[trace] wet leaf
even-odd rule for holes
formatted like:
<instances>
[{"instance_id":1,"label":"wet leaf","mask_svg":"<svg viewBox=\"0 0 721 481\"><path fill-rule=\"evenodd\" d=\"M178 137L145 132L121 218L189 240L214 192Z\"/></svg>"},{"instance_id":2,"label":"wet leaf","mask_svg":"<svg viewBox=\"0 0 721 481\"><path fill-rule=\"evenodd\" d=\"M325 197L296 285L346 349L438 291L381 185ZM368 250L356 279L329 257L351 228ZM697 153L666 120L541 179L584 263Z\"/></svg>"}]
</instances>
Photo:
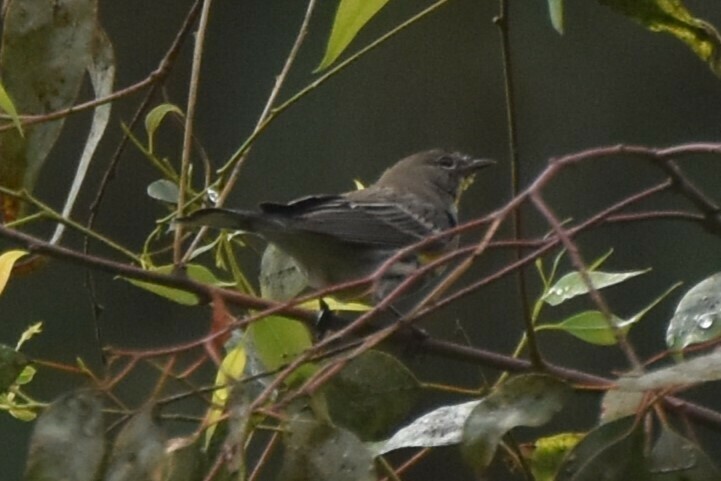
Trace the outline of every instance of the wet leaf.
<instances>
[{"instance_id":1,"label":"wet leaf","mask_svg":"<svg viewBox=\"0 0 721 481\"><path fill-rule=\"evenodd\" d=\"M405 418L418 399L420 392L420 385L410 371L394 357L379 351L370 350L351 360L323 389L331 419L337 424L350 430L364 440L378 439Z\"/></svg>"},{"instance_id":2,"label":"wet leaf","mask_svg":"<svg viewBox=\"0 0 721 481\"><path fill-rule=\"evenodd\" d=\"M474 408L465 423L463 431L463 453L466 460L478 471L485 469L491 462L501 438L510 430L519 426L530 426L535 427L544 424L561 409L571 389L563 382L549 376L540 374L528 374L510 378L482 400L480 404Z\"/></svg>"},{"instance_id":3,"label":"wet leaf","mask_svg":"<svg viewBox=\"0 0 721 481\"><path fill-rule=\"evenodd\" d=\"M377 456L399 449L413 447L433 447L450 445L460 443L462 439L463 427L468 417L475 407L479 405L481 401L471 401L465 403L440 407L416 419L410 424L397 431L393 436L386 440L367 444L370 450Z\"/></svg>"},{"instance_id":4,"label":"wet leaf","mask_svg":"<svg viewBox=\"0 0 721 481\"><path fill-rule=\"evenodd\" d=\"M666 333L666 343L670 350L680 352L687 346L716 339L721 335L721 273L717 273L700 282L688 291L679 302L674 314L668 325Z\"/></svg>"},{"instance_id":5,"label":"wet leaf","mask_svg":"<svg viewBox=\"0 0 721 481\"><path fill-rule=\"evenodd\" d=\"M342 53L366 23L384 7L388 0L341 0L337 11L335 17L325 54L321 62L316 71L323 70L332 64Z\"/></svg>"},{"instance_id":6,"label":"wet leaf","mask_svg":"<svg viewBox=\"0 0 721 481\"><path fill-rule=\"evenodd\" d=\"M576 271L565 275L550 288L543 298L546 303L552 306L558 305L572 298L582 295L587 294L589 290L580 273ZM637 271L613 273L612 272L592 271L587 272L593 286L598 290L618 284L649 271L649 269Z\"/></svg>"}]
</instances>

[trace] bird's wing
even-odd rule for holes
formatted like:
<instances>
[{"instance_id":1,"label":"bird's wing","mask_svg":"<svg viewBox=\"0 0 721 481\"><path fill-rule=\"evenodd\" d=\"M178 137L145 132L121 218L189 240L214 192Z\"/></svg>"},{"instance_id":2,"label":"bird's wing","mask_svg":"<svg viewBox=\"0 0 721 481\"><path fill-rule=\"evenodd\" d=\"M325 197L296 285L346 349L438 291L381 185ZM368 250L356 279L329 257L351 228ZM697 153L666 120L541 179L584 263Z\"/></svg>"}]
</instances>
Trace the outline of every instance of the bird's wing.
<instances>
[{"instance_id":1,"label":"bird's wing","mask_svg":"<svg viewBox=\"0 0 721 481\"><path fill-rule=\"evenodd\" d=\"M410 212L400 202L386 201L378 201L369 196L349 196L317 196L305 197L287 204L265 203L260 205L263 212L270 215L283 218L289 227L299 230L328 235L345 242L368 244L384 248L398 248L412 244L436 232L431 223Z\"/></svg>"}]
</instances>

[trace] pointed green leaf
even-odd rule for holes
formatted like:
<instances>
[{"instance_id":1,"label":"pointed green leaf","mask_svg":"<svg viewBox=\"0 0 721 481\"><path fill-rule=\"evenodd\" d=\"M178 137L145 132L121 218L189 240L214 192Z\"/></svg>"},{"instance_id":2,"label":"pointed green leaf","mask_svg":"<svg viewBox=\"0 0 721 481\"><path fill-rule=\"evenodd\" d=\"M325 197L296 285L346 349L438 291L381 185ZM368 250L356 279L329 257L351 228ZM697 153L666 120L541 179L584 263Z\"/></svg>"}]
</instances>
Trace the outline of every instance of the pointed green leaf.
<instances>
[{"instance_id":1,"label":"pointed green leaf","mask_svg":"<svg viewBox=\"0 0 721 481\"><path fill-rule=\"evenodd\" d=\"M555 306L577 296L587 294L589 290L580 273L575 271L564 276L553 286L548 290L543 299L549 305ZM650 269L636 271L612 273L614 272L592 271L587 272L589 278L593 286L598 290L615 285L642 274L647 273Z\"/></svg>"},{"instance_id":2,"label":"pointed green leaf","mask_svg":"<svg viewBox=\"0 0 721 481\"><path fill-rule=\"evenodd\" d=\"M609 321L604 314L596 310L589 310L574 315L556 324L546 324L537 327L537 330L561 330L589 343L599 345L614 345L617 341L613 331L609 325ZM629 321L625 321L613 315L612 320L619 329L623 332L627 332L632 323Z\"/></svg>"},{"instance_id":3,"label":"pointed green leaf","mask_svg":"<svg viewBox=\"0 0 721 481\"><path fill-rule=\"evenodd\" d=\"M551 22L555 30L560 34L564 34L564 29L563 22L564 24L563 7L563 0L547 0Z\"/></svg>"},{"instance_id":4,"label":"pointed green leaf","mask_svg":"<svg viewBox=\"0 0 721 481\"><path fill-rule=\"evenodd\" d=\"M334 21L325 54L316 71L323 70L332 64L342 53L366 23L384 7L388 0L341 0Z\"/></svg>"}]
</instances>

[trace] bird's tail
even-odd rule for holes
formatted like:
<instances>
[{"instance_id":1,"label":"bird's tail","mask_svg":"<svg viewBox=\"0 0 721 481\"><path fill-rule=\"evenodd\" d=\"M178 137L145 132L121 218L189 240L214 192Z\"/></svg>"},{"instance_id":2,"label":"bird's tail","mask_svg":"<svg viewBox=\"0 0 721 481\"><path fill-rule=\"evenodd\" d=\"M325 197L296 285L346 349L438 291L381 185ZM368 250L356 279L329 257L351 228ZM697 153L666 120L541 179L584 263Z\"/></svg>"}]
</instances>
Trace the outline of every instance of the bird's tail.
<instances>
[{"instance_id":1,"label":"bird's tail","mask_svg":"<svg viewBox=\"0 0 721 481\"><path fill-rule=\"evenodd\" d=\"M258 225L267 223L260 214L250 211L237 210L218 208L204 208L196 211L186 217L177 219L176 222L187 226L196 226L200 227L205 226L222 229L228 229L255 232L263 228Z\"/></svg>"}]
</instances>

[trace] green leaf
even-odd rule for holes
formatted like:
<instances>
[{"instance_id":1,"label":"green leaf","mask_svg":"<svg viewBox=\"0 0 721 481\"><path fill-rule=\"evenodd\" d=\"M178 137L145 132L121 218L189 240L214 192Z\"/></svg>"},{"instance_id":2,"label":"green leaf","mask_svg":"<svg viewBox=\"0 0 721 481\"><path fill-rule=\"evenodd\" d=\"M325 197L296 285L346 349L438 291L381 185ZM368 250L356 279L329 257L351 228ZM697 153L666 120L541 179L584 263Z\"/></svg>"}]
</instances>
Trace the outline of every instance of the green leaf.
<instances>
[{"instance_id":1,"label":"green leaf","mask_svg":"<svg viewBox=\"0 0 721 481\"><path fill-rule=\"evenodd\" d=\"M220 367L216 375L214 387L218 388L213 391L211 407L206 417L205 422L208 426L205 435L205 446L207 447L211 440L217 424L220 420L231 392L231 384L241 378L245 369L247 360L247 355L245 347L242 343L237 343L234 347L229 350L223 359Z\"/></svg>"},{"instance_id":2,"label":"green leaf","mask_svg":"<svg viewBox=\"0 0 721 481\"><path fill-rule=\"evenodd\" d=\"M670 350L680 352L687 346L716 339L721 336L721 273L717 273L703 280L688 291L678 303L674 315L669 322L666 333L666 343Z\"/></svg>"},{"instance_id":3,"label":"green leaf","mask_svg":"<svg viewBox=\"0 0 721 481\"><path fill-rule=\"evenodd\" d=\"M12 100L1 82L0 85L0 109L5 112L10 116L12 121L21 137L24 137L24 134L17 110Z\"/></svg>"},{"instance_id":4,"label":"green leaf","mask_svg":"<svg viewBox=\"0 0 721 481\"><path fill-rule=\"evenodd\" d=\"M601 4L605 5L622 14L629 17L644 26L651 31L670 34L687 45L696 55L709 64L710 68L717 76L721 76L721 38L715 28L710 24L700 19L693 17L681 0L600 0Z\"/></svg>"},{"instance_id":5,"label":"green leaf","mask_svg":"<svg viewBox=\"0 0 721 481\"><path fill-rule=\"evenodd\" d=\"M555 30L560 34L564 34L564 17L563 0L547 0L551 22Z\"/></svg>"},{"instance_id":6,"label":"green leaf","mask_svg":"<svg viewBox=\"0 0 721 481\"><path fill-rule=\"evenodd\" d=\"M8 251L0 255L0 293L2 293L5 288L8 281L14 265L20 258L27 254L27 251L15 250Z\"/></svg>"},{"instance_id":7,"label":"green leaf","mask_svg":"<svg viewBox=\"0 0 721 481\"><path fill-rule=\"evenodd\" d=\"M564 276L553 286L547 291L543 298L546 303L552 306L556 306L572 298L582 295L587 294L589 290L580 273L575 271ZM588 271L587 274L593 286L598 290L615 285L642 274L647 273L650 269L636 271L615 273L599 271Z\"/></svg>"},{"instance_id":8,"label":"green leaf","mask_svg":"<svg viewBox=\"0 0 721 481\"><path fill-rule=\"evenodd\" d=\"M252 323L248 328L245 337L248 347L264 366L266 370L272 371L280 368L290 363L299 355L303 353L312 346L313 340L307 327L302 323L298 321L279 316L269 316ZM292 386L304 380L314 372L316 368L312 363L307 363L297 368L299 369L285 380L286 384Z\"/></svg>"},{"instance_id":9,"label":"green leaf","mask_svg":"<svg viewBox=\"0 0 721 481\"><path fill-rule=\"evenodd\" d=\"M127 281L136 286L183 305L198 305L198 299L196 295L190 292L183 290L160 285L149 282L132 279L126 279ZM186 275L191 279L205 284L216 285L223 285L212 272L202 265L188 264L186 267ZM149 271L167 275L171 275L175 268L175 265L166 265L150 269Z\"/></svg>"},{"instance_id":10,"label":"green leaf","mask_svg":"<svg viewBox=\"0 0 721 481\"><path fill-rule=\"evenodd\" d=\"M174 113L183 118L184 115L181 109L174 104L164 103L155 107L146 115L145 122L145 126L148 137L148 151L153 154L154 150L154 139L155 133L167 114Z\"/></svg>"},{"instance_id":11,"label":"green leaf","mask_svg":"<svg viewBox=\"0 0 721 481\"><path fill-rule=\"evenodd\" d=\"M342 53L366 23L384 7L388 0L341 0L334 21L324 57L316 69L316 72L324 70L334 62Z\"/></svg>"},{"instance_id":12,"label":"green leaf","mask_svg":"<svg viewBox=\"0 0 721 481\"><path fill-rule=\"evenodd\" d=\"M617 340L614 332L605 316L599 311L591 310L574 315L559 323L555 324L546 324L538 326L536 330L562 330L572 335L589 343L599 345L612 345L616 344ZM612 321L622 334L626 334L632 326L641 320L644 316L673 290L681 284L676 284L669 289L636 314L626 320L613 316Z\"/></svg>"},{"instance_id":13,"label":"green leaf","mask_svg":"<svg viewBox=\"0 0 721 481\"><path fill-rule=\"evenodd\" d=\"M502 437L511 429L520 426L539 426L549 421L551 417L561 409L570 393L570 388L563 382L544 374L528 374L510 378L482 400L480 404L474 408L464 425L462 450L465 458L478 472L485 469L491 462Z\"/></svg>"},{"instance_id":14,"label":"green leaf","mask_svg":"<svg viewBox=\"0 0 721 481\"><path fill-rule=\"evenodd\" d=\"M613 331L609 325L609 322L604 314L596 310L589 310L574 315L556 324L545 324L537 327L537 330L561 330L589 343L597 345L614 345L617 341ZM613 315L611 319L621 332L626 333L630 327L631 322L623 320Z\"/></svg>"},{"instance_id":15,"label":"green leaf","mask_svg":"<svg viewBox=\"0 0 721 481\"><path fill-rule=\"evenodd\" d=\"M15 384L18 377L26 367L28 363L27 358L20 352L7 345L0 344L0 393L4 393L11 385Z\"/></svg>"},{"instance_id":16,"label":"green leaf","mask_svg":"<svg viewBox=\"0 0 721 481\"><path fill-rule=\"evenodd\" d=\"M386 434L406 417L419 398L420 385L413 375L398 359L379 351L370 350L351 360L323 389L330 416L334 423L349 429L363 440L377 439Z\"/></svg>"}]
</instances>

